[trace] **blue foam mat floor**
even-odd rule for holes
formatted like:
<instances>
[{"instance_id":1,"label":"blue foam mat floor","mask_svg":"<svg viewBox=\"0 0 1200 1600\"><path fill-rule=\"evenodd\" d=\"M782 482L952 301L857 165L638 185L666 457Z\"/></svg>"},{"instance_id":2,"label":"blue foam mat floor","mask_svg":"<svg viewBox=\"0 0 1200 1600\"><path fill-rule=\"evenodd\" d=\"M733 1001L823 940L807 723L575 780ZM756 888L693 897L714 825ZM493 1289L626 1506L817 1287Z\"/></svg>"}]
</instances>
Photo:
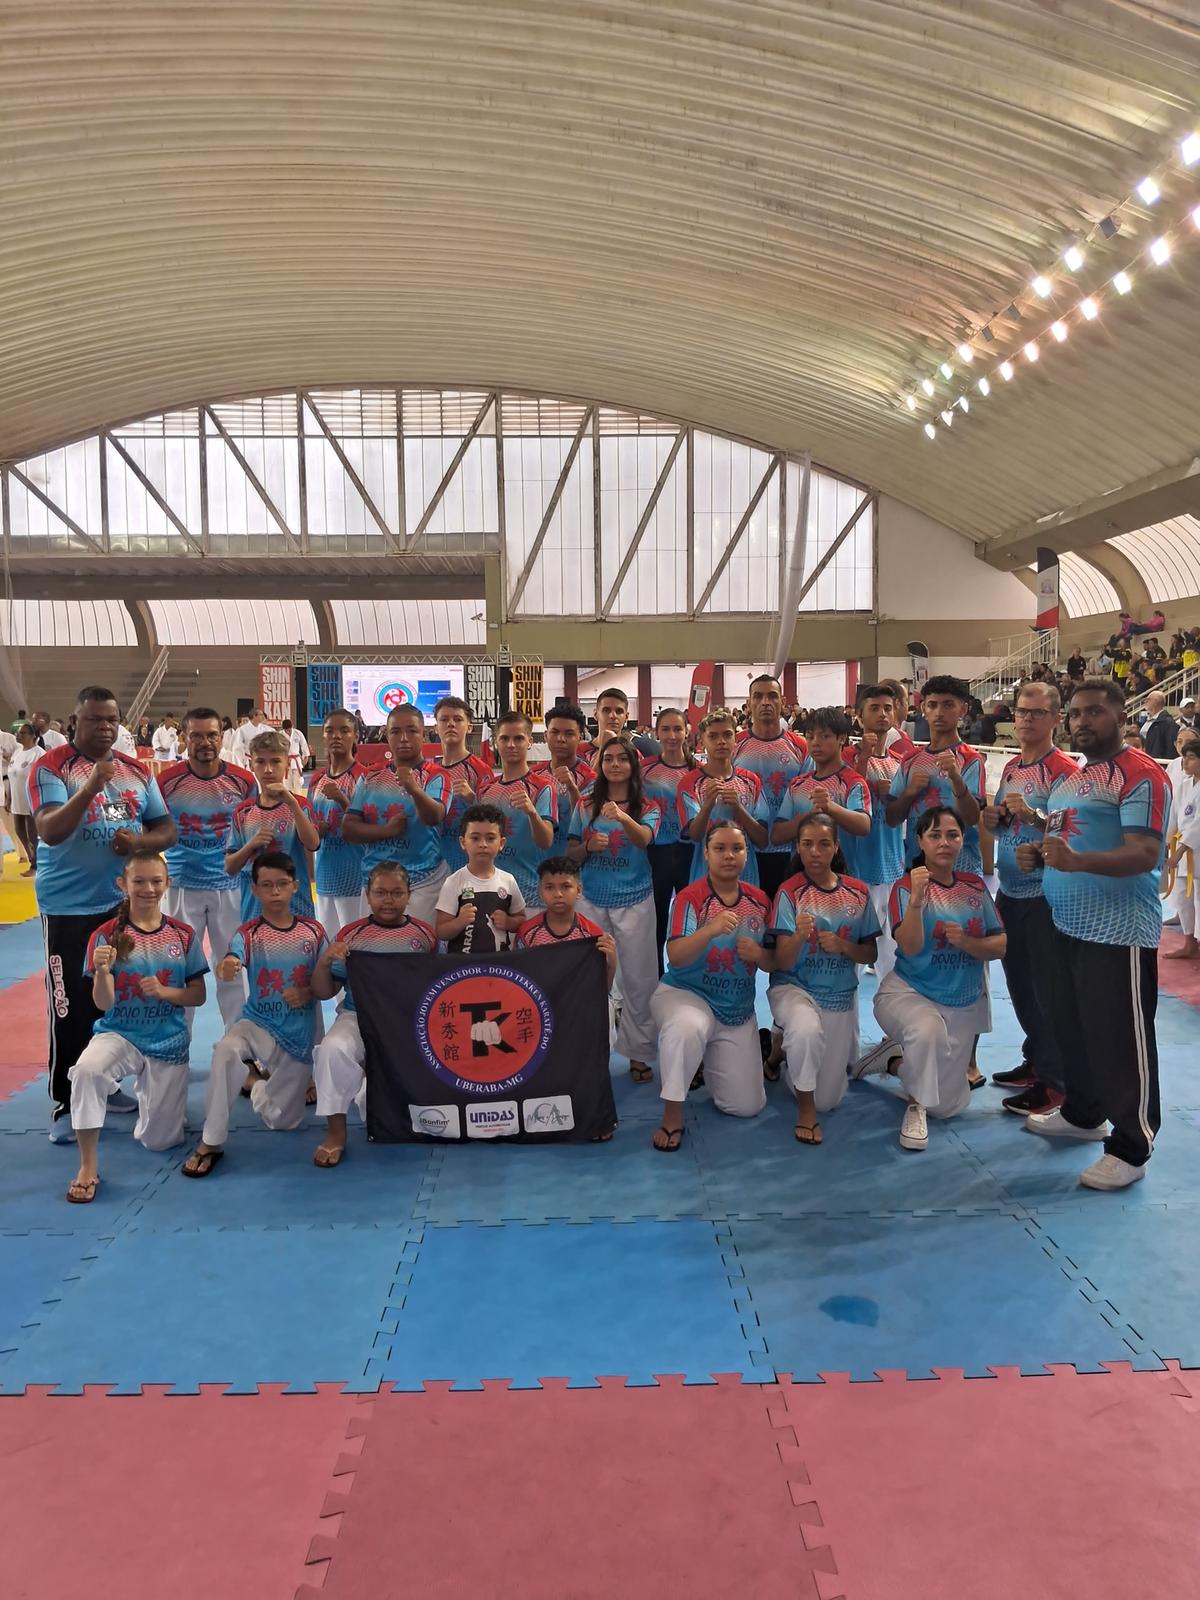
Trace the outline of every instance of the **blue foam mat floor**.
<instances>
[{"instance_id":1,"label":"blue foam mat floor","mask_svg":"<svg viewBox=\"0 0 1200 1600\"><path fill-rule=\"evenodd\" d=\"M933 1368L1042 1370L1048 1364L1200 1362L1200 1281L1191 1240L1200 1188L1200 1073L1195 1069L1195 1009L1164 995L1158 1012L1165 1123L1147 1181L1117 1195L1090 1195L1076 1181L1095 1149L1061 1148L1026 1134L989 1087L951 1124L932 1124L929 1152L916 1157L896 1145L901 1101L880 1079L851 1086L841 1106L825 1116L822 1148L798 1148L786 1086L769 1085L767 1110L745 1121L721 1117L705 1092L690 1098L683 1148L667 1157L649 1147L660 1104L655 1086L637 1087L614 1056L614 1084L621 1124L612 1145L544 1148L370 1145L352 1117L350 1154L336 1171L315 1171L316 1118L293 1134L270 1135L239 1101L227 1158L211 1181L188 1183L177 1172L186 1147L152 1156L132 1141L132 1118L112 1118L102 1138L102 1188L92 1207L68 1207L61 1196L76 1167L73 1148L48 1145L44 1081L0 1105L0 1387L110 1385L122 1393L159 1382L186 1393L207 1382L242 1392L259 1384L375 1386L564 1378L579 1386L613 1374L639 1384L670 1373L700 1384L725 1371L757 1383L843 1371L864 1380L885 1369L925 1377ZM997 969L993 974L995 1031L981 1043L980 1064L989 1073L1015 1061L1021 1041ZM39 968L41 932L32 923L0 932L0 987ZM197 1018L188 1114L193 1131L201 1124L206 1066L220 1021L211 1003ZM864 1040L876 1037L867 980L861 998Z\"/></svg>"}]
</instances>

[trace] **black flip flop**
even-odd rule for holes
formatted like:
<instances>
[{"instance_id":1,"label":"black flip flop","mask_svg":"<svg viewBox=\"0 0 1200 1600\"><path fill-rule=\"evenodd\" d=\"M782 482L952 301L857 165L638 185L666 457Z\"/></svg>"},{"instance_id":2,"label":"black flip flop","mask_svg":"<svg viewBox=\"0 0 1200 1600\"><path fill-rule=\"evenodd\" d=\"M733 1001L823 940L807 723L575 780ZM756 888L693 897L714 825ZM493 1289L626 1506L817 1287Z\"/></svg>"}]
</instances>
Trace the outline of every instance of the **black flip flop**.
<instances>
[{"instance_id":1,"label":"black flip flop","mask_svg":"<svg viewBox=\"0 0 1200 1600\"><path fill-rule=\"evenodd\" d=\"M202 1179L210 1176L216 1165L223 1159L224 1151L219 1149L198 1153L193 1151L186 1160L191 1160L194 1156L200 1160L208 1160L209 1166L203 1171L187 1171L186 1161L180 1168L181 1175L190 1179Z\"/></svg>"},{"instance_id":2,"label":"black flip flop","mask_svg":"<svg viewBox=\"0 0 1200 1600\"><path fill-rule=\"evenodd\" d=\"M669 1139L675 1142L664 1145L659 1145L652 1140L652 1148L661 1153L675 1153L680 1149L684 1132L684 1128L669 1130L661 1126L655 1131L665 1133Z\"/></svg>"}]
</instances>

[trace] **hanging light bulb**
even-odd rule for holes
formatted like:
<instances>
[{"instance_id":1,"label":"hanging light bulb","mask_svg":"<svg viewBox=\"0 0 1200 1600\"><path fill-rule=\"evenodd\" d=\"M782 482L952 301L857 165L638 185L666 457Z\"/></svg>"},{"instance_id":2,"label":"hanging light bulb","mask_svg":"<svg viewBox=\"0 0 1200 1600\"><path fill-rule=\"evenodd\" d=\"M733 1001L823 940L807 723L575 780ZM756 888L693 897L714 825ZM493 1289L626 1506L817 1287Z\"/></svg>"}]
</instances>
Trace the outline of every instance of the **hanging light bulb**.
<instances>
[{"instance_id":1,"label":"hanging light bulb","mask_svg":"<svg viewBox=\"0 0 1200 1600\"><path fill-rule=\"evenodd\" d=\"M953 377L953 368L947 361L940 364L939 370L943 378L948 381Z\"/></svg>"},{"instance_id":2,"label":"hanging light bulb","mask_svg":"<svg viewBox=\"0 0 1200 1600\"><path fill-rule=\"evenodd\" d=\"M1128 274L1124 271L1120 271L1114 275L1112 282L1113 286L1119 294L1124 295L1128 293L1132 287L1132 282Z\"/></svg>"},{"instance_id":3,"label":"hanging light bulb","mask_svg":"<svg viewBox=\"0 0 1200 1600\"><path fill-rule=\"evenodd\" d=\"M1030 341L1024 346L1023 353L1028 362L1033 363L1039 359L1040 352L1036 341Z\"/></svg>"},{"instance_id":4,"label":"hanging light bulb","mask_svg":"<svg viewBox=\"0 0 1200 1600\"><path fill-rule=\"evenodd\" d=\"M1153 205L1160 197L1161 191L1157 182L1152 176L1147 176L1136 185L1136 193L1145 205Z\"/></svg>"},{"instance_id":5,"label":"hanging light bulb","mask_svg":"<svg viewBox=\"0 0 1200 1600\"><path fill-rule=\"evenodd\" d=\"M1083 317L1087 320L1093 320L1098 316L1099 310L1098 304L1091 296L1081 301L1078 309Z\"/></svg>"},{"instance_id":6,"label":"hanging light bulb","mask_svg":"<svg viewBox=\"0 0 1200 1600\"><path fill-rule=\"evenodd\" d=\"M1181 142L1180 149L1180 157L1184 164L1188 166L1194 165L1200 158L1200 134L1192 133Z\"/></svg>"},{"instance_id":7,"label":"hanging light bulb","mask_svg":"<svg viewBox=\"0 0 1200 1600\"><path fill-rule=\"evenodd\" d=\"M969 401L966 395L961 395L958 399L957 403L960 409L965 413L969 412Z\"/></svg>"},{"instance_id":8,"label":"hanging light bulb","mask_svg":"<svg viewBox=\"0 0 1200 1600\"><path fill-rule=\"evenodd\" d=\"M1079 271L1083 265L1084 257L1082 250L1077 245L1073 245L1064 250L1063 261L1070 271L1075 272Z\"/></svg>"},{"instance_id":9,"label":"hanging light bulb","mask_svg":"<svg viewBox=\"0 0 1200 1600\"><path fill-rule=\"evenodd\" d=\"M936 434L937 430L933 424L928 422L924 424L924 432L930 440L936 439Z\"/></svg>"},{"instance_id":10,"label":"hanging light bulb","mask_svg":"<svg viewBox=\"0 0 1200 1600\"><path fill-rule=\"evenodd\" d=\"M999 371L1005 382L1010 382L1014 376L1014 369L1011 363L1006 360L1000 364Z\"/></svg>"},{"instance_id":11,"label":"hanging light bulb","mask_svg":"<svg viewBox=\"0 0 1200 1600\"><path fill-rule=\"evenodd\" d=\"M1038 275L1031 281L1031 288L1034 294L1040 298L1046 298L1052 293L1052 283L1045 275Z\"/></svg>"},{"instance_id":12,"label":"hanging light bulb","mask_svg":"<svg viewBox=\"0 0 1200 1600\"><path fill-rule=\"evenodd\" d=\"M1165 236L1161 236L1152 242L1149 248L1151 259L1158 265L1164 264L1169 259L1171 251L1169 241Z\"/></svg>"},{"instance_id":13,"label":"hanging light bulb","mask_svg":"<svg viewBox=\"0 0 1200 1600\"><path fill-rule=\"evenodd\" d=\"M905 404L908 410L911 412L915 411L917 402L915 398L911 393L905 396Z\"/></svg>"},{"instance_id":14,"label":"hanging light bulb","mask_svg":"<svg viewBox=\"0 0 1200 1600\"><path fill-rule=\"evenodd\" d=\"M957 347L957 353L960 359L966 364L970 364L974 359L974 352L972 348L969 344L964 342Z\"/></svg>"},{"instance_id":15,"label":"hanging light bulb","mask_svg":"<svg viewBox=\"0 0 1200 1600\"><path fill-rule=\"evenodd\" d=\"M986 377L982 377L978 380L977 387L978 391L983 397L987 397L990 393L990 385L989 381Z\"/></svg>"},{"instance_id":16,"label":"hanging light bulb","mask_svg":"<svg viewBox=\"0 0 1200 1600\"><path fill-rule=\"evenodd\" d=\"M921 388L927 397L932 398L935 392L934 383L928 378L922 379Z\"/></svg>"},{"instance_id":17,"label":"hanging light bulb","mask_svg":"<svg viewBox=\"0 0 1200 1600\"><path fill-rule=\"evenodd\" d=\"M1068 336L1068 329L1065 323L1060 320L1053 323L1050 330L1051 334L1057 342L1064 342Z\"/></svg>"},{"instance_id":18,"label":"hanging light bulb","mask_svg":"<svg viewBox=\"0 0 1200 1600\"><path fill-rule=\"evenodd\" d=\"M952 426L953 420L953 414L951 410L945 409L940 413L943 424L948 428Z\"/></svg>"}]
</instances>

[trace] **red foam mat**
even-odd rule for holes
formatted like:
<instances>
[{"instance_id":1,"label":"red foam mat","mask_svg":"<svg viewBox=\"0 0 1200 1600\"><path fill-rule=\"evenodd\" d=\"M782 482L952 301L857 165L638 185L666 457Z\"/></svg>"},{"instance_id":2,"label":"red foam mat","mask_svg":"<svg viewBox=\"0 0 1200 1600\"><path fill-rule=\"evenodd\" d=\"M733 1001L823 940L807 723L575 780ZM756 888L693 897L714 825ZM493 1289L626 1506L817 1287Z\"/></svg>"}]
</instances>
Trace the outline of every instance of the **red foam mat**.
<instances>
[{"instance_id":1,"label":"red foam mat","mask_svg":"<svg viewBox=\"0 0 1200 1600\"><path fill-rule=\"evenodd\" d=\"M1047 1376L964 1379L956 1373L917 1383L888 1375L883 1382L784 1386L781 1400L796 1435L837 1569L836 1579L819 1579L824 1600L1012 1600L1016 1595L1048 1600L1127 1600L1195 1594L1200 1556L1200 1520L1196 1513L1200 1463L1200 1420L1180 1397L1198 1374L1135 1373L1123 1368L1091 1375L1060 1367Z\"/></svg>"},{"instance_id":2,"label":"red foam mat","mask_svg":"<svg viewBox=\"0 0 1200 1600\"><path fill-rule=\"evenodd\" d=\"M314 1558L330 1557L319 1600L381 1600L452 1595L458 1600L660 1600L671 1595L714 1600L816 1600L814 1569L827 1559L827 1551L805 1548L805 1486L796 1484L788 1455L795 1447L789 1429L773 1427L766 1390L737 1382L690 1387L664 1379L661 1388L627 1388L607 1380L599 1390L569 1390L560 1384L524 1392L490 1384L482 1392L452 1393L438 1385L416 1394L383 1394L376 1400L340 1529L330 1542L317 1541Z\"/></svg>"},{"instance_id":3,"label":"red foam mat","mask_svg":"<svg viewBox=\"0 0 1200 1600\"><path fill-rule=\"evenodd\" d=\"M74 1397L51 1397L41 1391L0 1399L0 1499L6 1523L1 1589L6 1600L48 1600L52 1597L85 1596L162 1600L164 1596L210 1595L225 1600L291 1600L306 1571L304 1558L329 1494L360 1400L332 1389L289 1397L272 1390L244 1397L206 1391L196 1396L168 1396L152 1391L126 1398L91 1390Z\"/></svg>"},{"instance_id":4,"label":"red foam mat","mask_svg":"<svg viewBox=\"0 0 1200 1600\"><path fill-rule=\"evenodd\" d=\"M6 1099L26 1086L45 1070L48 1045L45 978L42 974L35 974L0 991L0 1100Z\"/></svg>"}]
</instances>

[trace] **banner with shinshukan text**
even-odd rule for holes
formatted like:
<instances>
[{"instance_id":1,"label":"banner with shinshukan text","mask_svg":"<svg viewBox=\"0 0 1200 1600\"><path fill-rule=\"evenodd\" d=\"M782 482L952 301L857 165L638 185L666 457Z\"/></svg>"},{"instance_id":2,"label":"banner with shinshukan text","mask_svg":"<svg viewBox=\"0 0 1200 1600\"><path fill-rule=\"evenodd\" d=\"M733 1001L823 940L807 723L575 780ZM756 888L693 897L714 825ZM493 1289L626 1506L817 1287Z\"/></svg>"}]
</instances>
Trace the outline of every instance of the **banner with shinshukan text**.
<instances>
[{"instance_id":1,"label":"banner with shinshukan text","mask_svg":"<svg viewBox=\"0 0 1200 1600\"><path fill-rule=\"evenodd\" d=\"M611 1132L617 1121L609 1065L609 1031L606 965L593 940L480 957L350 952L347 971L366 1051L368 1137L383 1142L504 1138L521 1142L584 1141Z\"/></svg>"}]
</instances>

